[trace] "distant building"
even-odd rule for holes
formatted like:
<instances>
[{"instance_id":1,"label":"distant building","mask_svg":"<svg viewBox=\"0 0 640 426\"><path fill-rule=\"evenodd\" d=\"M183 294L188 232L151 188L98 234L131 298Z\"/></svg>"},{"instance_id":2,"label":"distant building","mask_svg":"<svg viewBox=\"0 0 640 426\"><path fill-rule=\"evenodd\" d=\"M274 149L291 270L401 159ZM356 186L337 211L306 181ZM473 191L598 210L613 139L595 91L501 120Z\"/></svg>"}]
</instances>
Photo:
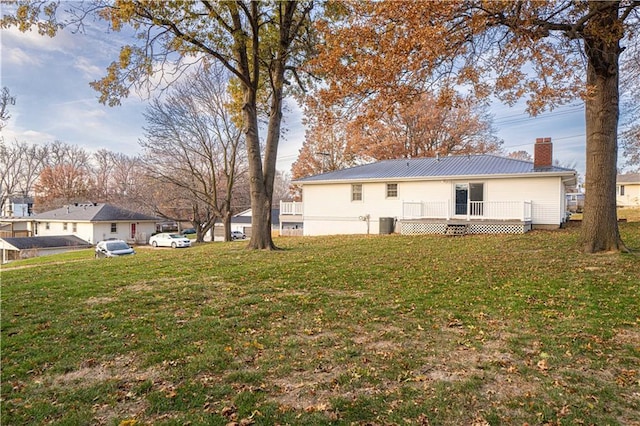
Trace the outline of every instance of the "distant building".
<instances>
[{"instance_id":1,"label":"distant building","mask_svg":"<svg viewBox=\"0 0 640 426\"><path fill-rule=\"evenodd\" d=\"M28 217L33 215L33 198L28 196L20 195L13 195L6 197L3 206L1 215L2 217L13 218Z\"/></svg>"},{"instance_id":2,"label":"distant building","mask_svg":"<svg viewBox=\"0 0 640 426\"><path fill-rule=\"evenodd\" d=\"M0 263L6 263L13 260L63 253L68 251L91 248L91 244L73 235L68 235L64 236L34 237L0 238Z\"/></svg>"},{"instance_id":3,"label":"distant building","mask_svg":"<svg viewBox=\"0 0 640 426\"><path fill-rule=\"evenodd\" d=\"M93 244L103 240L112 238L125 240L131 243L146 244L149 238L156 230L156 223L162 221L161 219L108 204L98 203L75 203L53 210L34 215L32 219L34 236L49 236L74 235Z\"/></svg>"},{"instance_id":4,"label":"distant building","mask_svg":"<svg viewBox=\"0 0 640 426\"><path fill-rule=\"evenodd\" d=\"M616 202L618 207L640 207L640 173L631 173L627 174L623 174L617 175L616 184Z\"/></svg>"}]
</instances>

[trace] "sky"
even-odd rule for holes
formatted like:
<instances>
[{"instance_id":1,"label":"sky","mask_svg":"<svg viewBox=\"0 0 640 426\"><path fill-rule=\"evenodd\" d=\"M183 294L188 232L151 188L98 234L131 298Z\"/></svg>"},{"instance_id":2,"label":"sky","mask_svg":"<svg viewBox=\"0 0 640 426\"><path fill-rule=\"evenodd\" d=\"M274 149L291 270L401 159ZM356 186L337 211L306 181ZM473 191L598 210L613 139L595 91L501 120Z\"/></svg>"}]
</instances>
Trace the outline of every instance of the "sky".
<instances>
[{"instance_id":1,"label":"sky","mask_svg":"<svg viewBox=\"0 0 640 426\"><path fill-rule=\"evenodd\" d=\"M14 28L0 30L0 86L9 88L11 94L16 97L16 104L10 107L10 119L0 135L7 141L23 141L31 143L47 143L57 140L82 147L91 152L104 148L132 156L141 152L139 141L143 136L144 112L149 102L148 97L133 93L117 107L104 106L98 102L98 94L88 84L106 75L106 67L118 56L120 45L130 43L122 33L107 32L90 23L85 32L73 34L66 29L53 38L40 36L35 32L21 33ZM584 107L580 102L559 108L532 118L525 113L523 103L511 108L494 101L490 109L498 137L504 141L503 147L507 152L524 150L533 155L533 146L537 137L551 137L554 145L554 159L564 165L574 167L583 177L585 169L585 132ZM278 170L290 173L291 164L295 161L304 140L301 109L292 101L288 101L283 124L284 134L280 144L277 165Z\"/></svg>"}]
</instances>

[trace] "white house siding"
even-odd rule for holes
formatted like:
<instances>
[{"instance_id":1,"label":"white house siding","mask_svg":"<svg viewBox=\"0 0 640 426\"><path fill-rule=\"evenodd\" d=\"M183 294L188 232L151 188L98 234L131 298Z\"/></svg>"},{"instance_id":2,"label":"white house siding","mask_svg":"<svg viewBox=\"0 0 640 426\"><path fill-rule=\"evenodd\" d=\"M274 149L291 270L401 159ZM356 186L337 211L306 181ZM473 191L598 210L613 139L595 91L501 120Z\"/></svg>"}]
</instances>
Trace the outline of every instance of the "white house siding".
<instances>
[{"instance_id":1,"label":"white house siding","mask_svg":"<svg viewBox=\"0 0 640 426\"><path fill-rule=\"evenodd\" d=\"M74 235L90 243L95 244L102 240L111 238L120 239L127 241L133 241L137 243L146 244L152 233L155 232L155 223L140 222L136 222L136 234L135 241L130 238L130 234L131 222L117 222L117 233L111 233L111 223L106 223L100 222L96 223L86 222L76 222L76 232L73 232L73 222L67 222L67 230L64 229L64 222L56 222L48 221L50 229L46 229L47 220L37 223L37 236L44 236Z\"/></svg>"},{"instance_id":2,"label":"white house siding","mask_svg":"<svg viewBox=\"0 0 640 426\"><path fill-rule=\"evenodd\" d=\"M532 223L534 226L558 226L564 220L566 199L565 201L564 185L562 185L560 177L534 177L530 178L490 179L485 180L485 201L532 201Z\"/></svg>"},{"instance_id":3,"label":"white house siding","mask_svg":"<svg viewBox=\"0 0 640 426\"><path fill-rule=\"evenodd\" d=\"M304 209L303 213L304 227L304 235L322 235L379 233L379 218L384 217L402 218L402 201L448 201L453 212L453 201L455 197L455 184L480 182L484 183L484 201L532 201L532 222L534 226L558 227L564 218L565 198L563 186L559 177L528 177L526 178L497 178L418 181L406 181L362 182L362 201L351 201L352 183L305 184L303 191ZM391 199L386 198L386 183L398 183L398 197Z\"/></svg>"},{"instance_id":4,"label":"white house siding","mask_svg":"<svg viewBox=\"0 0 640 426\"><path fill-rule=\"evenodd\" d=\"M385 183L362 183L362 201L351 201L351 183L316 185L304 185L304 204L303 213L304 227L303 231L304 235L366 234L368 232L374 234L379 233L379 217L395 217L400 215L402 210L402 185L399 185L399 197L387 200Z\"/></svg>"},{"instance_id":5,"label":"white house siding","mask_svg":"<svg viewBox=\"0 0 640 426\"><path fill-rule=\"evenodd\" d=\"M105 223L101 222L93 224L93 240L89 241L94 244L100 241L111 238L120 239L125 241L134 242L142 244L146 244L151 236L155 231L155 223L139 222L133 222L136 223L136 234L134 239L131 238L131 222L114 222L117 224L115 233L111 233L111 223Z\"/></svg>"},{"instance_id":6,"label":"white house siding","mask_svg":"<svg viewBox=\"0 0 640 426\"><path fill-rule=\"evenodd\" d=\"M617 206L624 207L636 207L640 206L640 183L618 183L616 189L616 200ZM620 195L621 190L621 186L624 186L624 195Z\"/></svg>"}]
</instances>

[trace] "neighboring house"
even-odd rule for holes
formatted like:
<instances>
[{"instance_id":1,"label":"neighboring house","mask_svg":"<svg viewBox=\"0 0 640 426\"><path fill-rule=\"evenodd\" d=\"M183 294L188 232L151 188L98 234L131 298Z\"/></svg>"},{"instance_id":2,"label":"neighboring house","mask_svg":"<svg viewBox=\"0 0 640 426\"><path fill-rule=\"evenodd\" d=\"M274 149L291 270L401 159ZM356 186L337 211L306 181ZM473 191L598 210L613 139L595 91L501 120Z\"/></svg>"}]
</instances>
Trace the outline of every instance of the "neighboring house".
<instances>
[{"instance_id":1,"label":"neighboring house","mask_svg":"<svg viewBox=\"0 0 640 426\"><path fill-rule=\"evenodd\" d=\"M31 226L31 218L5 218L0 220L0 238L7 237L28 237L32 235Z\"/></svg>"},{"instance_id":2,"label":"neighboring house","mask_svg":"<svg viewBox=\"0 0 640 426\"><path fill-rule=\"evenodd\" d=\"M13 260L61 253L66 251L91 248L92 244L73 235L67 235L63 236L29 237L5 238L0 238L0 258L3 264Z\"/></svg>"},{"instance_id":3,"label":"neighboring house","mask_svg":"<svg viewBox=\"0 0 640 426\"><path fill-rule=\"evenodd\" d=\"M51 236L74 235L93 244L106 239L121 239L131 243L146 244L149 238L156 230L156 223L163 221L158 218L124 209L110 204L94 203L74 203L58 209L38 214L32 217L33 235L40 236Z\"/></svg>"},{"instance_id":4,"label":"neighboring house","mask_svg":"<svg viewBox=\"0 0 640 426\"><path fill-rule=\"evenodd\" d=\"M282 236L303 236L303 203L294 201L290 202L280 201L280 223L279 234Z\"/></svg>"},{"instance_id":5,"label":"neighboring house","mask_svg":"<svg viewBox=\"0 0 640 426\"><path fill-rule=\"evenodd\" d=\"M534 228L559 228L566 219L566 193L576 182L576 172L571 169L553 166L551 138L536 139L534 162L525 161L491 155L469 155L427 158L388 160L300 179L292 182L302 187L303 195L302 217L305 235L356 234L399 232L403 234L432 233L522 233Z\"/></svg>"},{"instance_id":6,"label":"neighboring house","mask_svg":"<svg viewBox=\"0 0 640 426\"><path fill-rule=\"evenodd\" d=\"M29 217L29 216L33 215L33 198L31 197L20 195L11 195L5 199L2 209L1 216L9 218Z\"/></svg>"},{"instance_id":7,"label":"neighboring house","mask_svg":"<svg viewBox=\"0 0 640 426\"><path fill-rule=\"evenodd\" d=\"M247 209L231 217L231 232L238 231L244 233L249 239L252 231L252 209ZM280 210L277 208L271 208L272 232L278 231L280 224ZM214 239L221 240L224 236L224 224L219 220L215 222L214 231Z\"/></svg>"},{"instance_id":8,"label":"neighboring house","mask_svg":"<svg viewBox=\"0 0 640 426\"><path fill-rule=\"evenodd\" d=\"M617 175L616 184L616 202L618 207L640 207L640 173L631 173L625 174Z\"/></svg>"},{"instance_id":9,"label":"neighboring house","mask_svg":"<svg viewBox=\"0 0 640 426\"><path fill-rule=\"evenodd\" d=\"M585 194L583 193L578 192L574 193L566 193L567 205L567 211L573 213L583 213Z\"/></svg>"}]
</instances>

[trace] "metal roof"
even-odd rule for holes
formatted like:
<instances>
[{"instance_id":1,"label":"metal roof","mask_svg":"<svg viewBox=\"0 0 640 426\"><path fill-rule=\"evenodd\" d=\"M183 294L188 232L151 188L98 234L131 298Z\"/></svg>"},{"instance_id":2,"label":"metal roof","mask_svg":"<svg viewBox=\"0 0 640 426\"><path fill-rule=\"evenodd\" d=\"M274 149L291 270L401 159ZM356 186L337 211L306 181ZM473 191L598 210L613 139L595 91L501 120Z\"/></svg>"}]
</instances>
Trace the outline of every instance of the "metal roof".
<instances>
[{"instance_id":1,"label":"metal roof","mask_svg":"<svg viewBox=\"0 0 640 426\"><path fill-rule=\"evenodd\" d=\"M252 218L251 209L249 209L233 216L232 215L231 222L233 224L252 224ZM271 208L271 226L279 225L280 221L279 219L280 213L280 208Z\"/></svg>"},{"instance_id":2,"label":"metal roof","mask_svg":"<svg viewBox=\"0 0 640 426\"><path fill-rule=\"evenodd\" d=\"M408 179L454 177L475 177L497 175L532 175L541 174L570 175L576 172L571 169L555 166L535 169L533 162L491 155L463 155L455 156L386 160L295 180L295 183L309 183L331 181L351 181L383 179Z\"/></svg>"},{"instance_id":3,"label":"metal roof","mask_svg":"<svg viewBox=\"0 0 640 426\"><path fill-rule=\"evenodd\" d=\"M113 222L114 221L159 221L162 219L129 210L109 204L95 203L78 203L69 205L61 208L34 215L31 219L38 220L65 221Z\"/></svg>"}]
</instances>

